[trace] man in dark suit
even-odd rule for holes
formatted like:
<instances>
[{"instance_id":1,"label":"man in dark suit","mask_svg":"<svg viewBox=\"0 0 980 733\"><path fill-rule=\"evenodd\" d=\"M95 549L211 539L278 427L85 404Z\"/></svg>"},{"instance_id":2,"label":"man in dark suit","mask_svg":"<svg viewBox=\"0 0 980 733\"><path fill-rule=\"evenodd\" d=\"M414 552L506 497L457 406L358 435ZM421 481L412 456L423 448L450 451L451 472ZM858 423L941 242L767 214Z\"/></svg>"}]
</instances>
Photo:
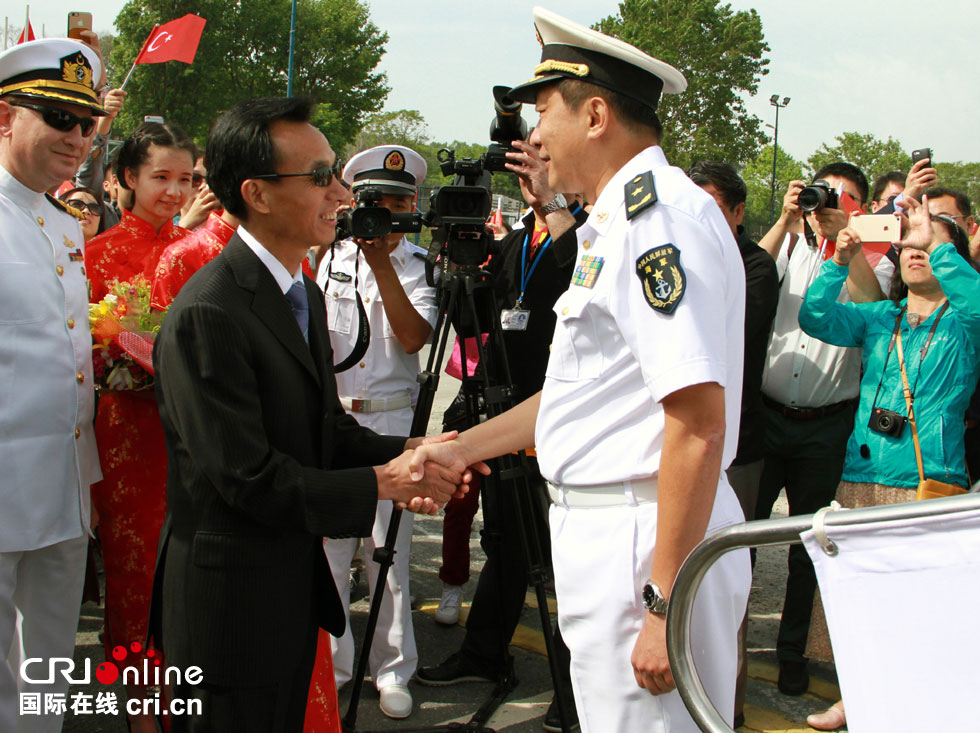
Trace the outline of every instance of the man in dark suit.
<instances>
[{"instance_id":1,"label":"man in dark suit","mask_svg":"<svg viewBox=\"0 0 980 733\"><path fill-rule=\"evenodd\" d=\"M242 101L218 119L209 139L206 158L209 185L226 209L241 220L240 228L219 256L195 274L176 297L155 345L156 388L168 449L168 512L161 537L150 631L172 668L201 667L204 683L177 685L175 698L202 700L201 715L171 717L173 731L301 731L319 626L339 636L345 620L319 538L370 534L378 499L390 499L410 509L432 513L453 495L462 476L437 466L433 480L412 481L405 451L421 441L379 436L345 415L337 396L322 292L300 271L308 247L333 241L337 207L348 195L339 183L335 155L324 135L308 123L311 101L292 98Z\"/></svg>"}]
</instances>

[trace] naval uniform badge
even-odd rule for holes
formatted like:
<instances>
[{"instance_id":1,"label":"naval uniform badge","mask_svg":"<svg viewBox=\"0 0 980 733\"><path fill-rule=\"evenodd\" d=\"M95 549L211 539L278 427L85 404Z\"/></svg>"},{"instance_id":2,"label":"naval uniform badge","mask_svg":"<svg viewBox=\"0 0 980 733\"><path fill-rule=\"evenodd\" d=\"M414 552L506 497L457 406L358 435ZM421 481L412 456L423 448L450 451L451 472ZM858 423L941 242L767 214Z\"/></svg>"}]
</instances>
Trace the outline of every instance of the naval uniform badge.
<instances>
[{"instance_id":1,"label":"naval uniform badge","mask_svg":"<svg viewBox=\"0 0 980 733\"><path fill-rule=\"evenodd\" d=\"M598 277L604 262L604 258L591 255L583 255L577 264L571 280L571 284L592 289Z\"/></svg>"},{"instance_id":2,"label":"naval uniform badge","mask_svg":"<svg viewBox=\"0 0 980 733\"><path fill-rule=\"evenodd\" d=\"M329 279L344 283L351 282L352 278L349 274L342 272L335 272L331 271L329 274Z\"/></svg>"},{"instance_id":3,"label":"naval uniform badge","mask_svg":"<svg viewBox=\"0 0 980 733\"><path fill-rule=\"evenodd\" d=\"M395 150L387 154L383 162L383 166L385 170L401 171L405 169L406 162L404 157L399 151Z\"/></svg>"},{"instance_id":4,"label":"naval uniform badge","mask_svg":"<svg viewBox=\"0 0 980 733\"><path fill-rule=\"evenodd\" d=\"M657 202L657 195L652 171L647 171L635 177L624 186L624 194L627 218L629 220Z\"/></svg>"},{"instance_id":5,"label":"naval uniform badge","mask_svg":"<svg viewBox=\"0 0 980 733\"><path fill-rule=\"evenodd\" d=\"M685 274L680 265L680 251L672 244L668 243L649 250L636 260L636 272L641 282L646 301L653 309L668 315L672 313L682 298L685 290Z\"/></svg>"}]
</instances>

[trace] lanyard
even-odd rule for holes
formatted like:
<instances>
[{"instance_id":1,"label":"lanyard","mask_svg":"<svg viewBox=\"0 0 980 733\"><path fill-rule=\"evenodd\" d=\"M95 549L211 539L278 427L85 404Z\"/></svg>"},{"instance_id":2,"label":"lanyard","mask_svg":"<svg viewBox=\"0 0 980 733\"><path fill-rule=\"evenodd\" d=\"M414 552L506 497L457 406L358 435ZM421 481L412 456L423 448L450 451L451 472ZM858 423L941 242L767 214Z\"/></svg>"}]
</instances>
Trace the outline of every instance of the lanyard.
<instances>
[{"instance_id":1,"label":"lanyard","mask_svg":"<svg viewBox=\"0 0 980 733\"><path fill-rule=\"evenodd\" d=\"M358 331L352 351L345 359L335 365L333 373L338 374L347 370L360 361L366 352L370 344L370 328L365 308L358 290L358 276L360 252L358 249L355 260L354 290L358 315ZM331 253L328 265L327 283L329 283L335 252L336 242L331 245Z\"/></svg>"},{"instance_id":2,"label":"lanyard","mask_svg":"<svg viewBox=\"0 0 980 733\"><path fill-rule=\"evenodd\" d=\"M920 351L920 357L916 374L915 385L911 391L912 398L914 399L914 392L917 386L921 372L921 365L924 360L930 344L940 320L947 309L949 305L948 299L940 309L929 331L926 339ZM896 342L896 338L901 327L901 321L907 310L907 306L902 308L897 317L888 348L885 361L882 367L882 372L872 404L872 409L876 406L878 397L882 386L884 374L891 354Z\"/></svg>"},{"instance_id":3,"label":"lanyard","mask_svg":"<svg viewBox=\"0 0 980 733\"><path fill-rule=\"evenodd\" d=\"M528 270L527 265L527 252L532 232L526 233L522 248L521 271L521 285L520 292L515 306L519 307L522 303L525 291L531 277L538 263L551 242L551 234L547 234L543 242L538 245L538 249Z\"/></svg>"}]
</instances>

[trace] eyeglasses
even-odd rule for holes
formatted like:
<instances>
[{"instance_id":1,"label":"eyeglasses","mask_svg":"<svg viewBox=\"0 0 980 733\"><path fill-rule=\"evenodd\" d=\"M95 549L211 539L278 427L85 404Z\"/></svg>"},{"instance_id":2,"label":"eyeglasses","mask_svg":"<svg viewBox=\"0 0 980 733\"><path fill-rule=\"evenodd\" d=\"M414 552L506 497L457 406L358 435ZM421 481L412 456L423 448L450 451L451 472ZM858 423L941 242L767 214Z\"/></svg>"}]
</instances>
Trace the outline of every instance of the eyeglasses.
<instances>
[{"instance_id":1,"label":"eyeglasses","mask_svg":"<svg viewBox=\"0 0 980 733\"><path fill-rule=\"evenodd\" d=\"M95 117L81 117L60 108L32 104L18 101L10 103L14 106L27 108L40 113L43 120L50 127L63 132L70 132L78 125L83 136L87 137L93 132L96 122Z\"/></svg>"},{"instance_id":2,"label":"eyeglasses","mask_svg":"<svg viewBox=\"0 0 980 733\"><path fill-rule=\"evenodd\" d=\"M89 202L79 199L70 199L65 201L66 204L80 211L86 210L92 214L101 214L101 205L96 202Z\"/></svg>"},{"instance_id":3,"label":"eyeglasses","mask_svg":"<svg viewBox=\"0 0 980 733\"><path fill-rule=\"evenodd\" d=\"M252 176L252 178L259 179L277 179L291 177L312 177L313 184L318 187L328 187L335 178L339 178L344 166L345 165L337 160L334 165L317 167L312 172L306 173L282 174L277 173Z\"/></svg>"},{"instance_id":4,"label":"eyeglasses","mask_svg":"<svg viewBox=\"0 0 980 733\"><path fill-rule=\"evenodd\" d=\"M205 179L205 174L193 173L191 180L193 188L198 188L204 183Z\"/></svg>"}]
</instances>

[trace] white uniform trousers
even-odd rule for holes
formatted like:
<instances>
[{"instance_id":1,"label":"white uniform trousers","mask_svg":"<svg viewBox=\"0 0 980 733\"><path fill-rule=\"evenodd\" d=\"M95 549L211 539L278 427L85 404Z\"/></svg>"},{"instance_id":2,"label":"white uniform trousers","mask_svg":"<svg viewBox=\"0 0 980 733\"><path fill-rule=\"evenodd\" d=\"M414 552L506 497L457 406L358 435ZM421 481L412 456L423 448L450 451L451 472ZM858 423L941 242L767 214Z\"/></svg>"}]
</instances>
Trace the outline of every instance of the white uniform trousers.
<instances>
[{"instance_id":1,"label":"white uniform trousers","mask_svg":"<svg viewBox=\"0 0 980 733\"><path fill-rule=\"evenodd\" d=\"M368 668L377 689L394 684L407 685L417 669L418 656L412 619L409 580L411 543L414 515L410 512L402 512L396 541L394 562L389 570L376 628L370 651ZM349 570L357 545L357 539L329 539L324 542L325 551L342 604L349 619L349 601L350 597ZM372 559L375 547L383 547L392 511L392 501L380 501L378 507L371 536L362 539L369 592L373 594L380 566ZM385 435L408 435L413 415L411 407L386 412L354 414L360 424ZM340 639L330 637L335 678L338 689L352 678L355 662L354 640L349 625Z\"/></svg>"},{"instance_id":2,"label":"white uniform trousers","mask_svg":"<svg viewBox=\"0 0 980 733\"><path fill-rule=\"evenodd\" d=\"M62 714L43 714L45 693L67 694L69 684L60 673L67 668L59 665L53 684L30 684L20 678L21 661L30 658L41 658L43 662L31 665L28 675L34 678L48 678L48 660L53 657L72 658L82 596L88 538L83 536L33 550L0 553L0 731L15 733L36 733L61 731ZM41 715L20 715L20 693L40 693Z\"/></svg>"},{"instance_id":3,"label":"white uniform trousers","mask_svg":"<svg viewBox=\"0 0 980 733\"><path fill-rule=\"evenodd\" d=\"M631 655L646 612L641 599L642 586L649 579L656 533L657 501L601 508L551 506L550 521L560 629L571 654L571 675L581 728L587 733L657 733L698 732L677 691L657 696L637 686L631 664ZM712 566L702 582L695 603L690 636L701 681L717 709L731 724L737 667L737 631L746 608L751 579L748 550L729 551ZM723 479L707 531L743 521L741 509L730 487Z\"/></svg>"}]
</instances>

